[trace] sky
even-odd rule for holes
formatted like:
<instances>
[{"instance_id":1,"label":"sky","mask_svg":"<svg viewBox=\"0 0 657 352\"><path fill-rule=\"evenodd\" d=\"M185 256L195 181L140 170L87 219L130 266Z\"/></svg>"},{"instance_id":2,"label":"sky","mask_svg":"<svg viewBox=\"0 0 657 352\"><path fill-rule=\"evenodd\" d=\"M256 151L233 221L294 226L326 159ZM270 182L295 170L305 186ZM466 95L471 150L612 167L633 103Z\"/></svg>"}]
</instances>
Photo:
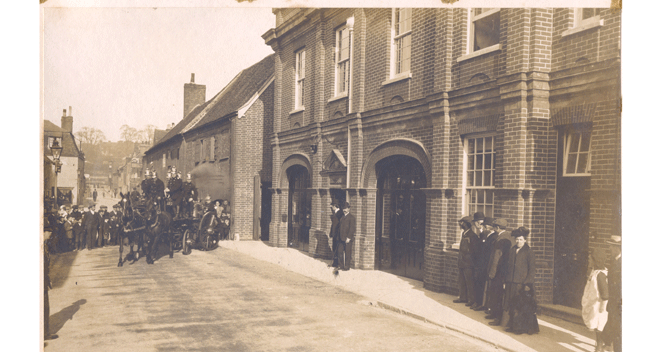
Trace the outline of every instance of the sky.
<instances>
[{"instance_id":1,"label":"sky","mask_svg":"<svg viewBox=\"0 0 657 352\"><path fill-rule=\"evenodd\" d=\"M43 117L60 126L62 110L72 108L74 133L84 127L101 129L109 141L120 141L120 127L125 124L140 130L149 124L164 130L168 124L179 122L183 117L183 86L190 81L191 73L195 73L195 83L206 85L206 100L214 96L237 74L273 52L260 36L275 25L275 16L270 8L58 8L44 8L43 21Z\"/></svg>"}]
</instances>

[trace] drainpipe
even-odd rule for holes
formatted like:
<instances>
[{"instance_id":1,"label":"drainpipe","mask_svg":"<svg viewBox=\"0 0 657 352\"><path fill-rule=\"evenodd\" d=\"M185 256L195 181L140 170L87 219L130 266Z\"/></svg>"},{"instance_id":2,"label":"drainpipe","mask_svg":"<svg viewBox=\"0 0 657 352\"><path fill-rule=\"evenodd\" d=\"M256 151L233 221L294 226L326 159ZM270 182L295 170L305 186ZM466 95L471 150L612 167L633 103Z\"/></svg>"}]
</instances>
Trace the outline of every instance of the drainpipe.
<instances>
[{"instance_id":1,"label":"drainpipe","mask_svg":"<svg viewBox=\"0 0 657 352\"><path fill-rule=\"evenodd\" d=\"M347 114L350 114L352 111L352 91L353 83L352 85L353 77L353 65L354 61L353 54L353 29L355 20L353 16L347 19L346 24L347 28L349 31L349 40L350 40L349 44L350 48L349 47L350 52L349 61L350 64L349 73L348 100L348 110Z\"/></svg>"}]
</instances>

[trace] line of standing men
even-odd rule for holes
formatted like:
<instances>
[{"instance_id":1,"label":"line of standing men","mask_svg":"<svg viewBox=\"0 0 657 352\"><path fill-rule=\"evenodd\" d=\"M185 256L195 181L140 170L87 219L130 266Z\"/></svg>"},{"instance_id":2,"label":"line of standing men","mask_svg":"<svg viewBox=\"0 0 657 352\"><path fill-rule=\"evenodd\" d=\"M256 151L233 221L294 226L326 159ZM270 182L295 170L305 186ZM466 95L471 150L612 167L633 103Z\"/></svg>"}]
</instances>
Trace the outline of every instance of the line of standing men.
<instances>
[{"instance_id":1,"label":"line of standing men","mask_svg":"<svg viewBox=\"0 0 657 352\"><path fill-rule=\"evenodd\" d=\"M507 232L507 220L486 218L483 213L478 212L471 216L466 216L459 220L459 225L463 231L458 255L459 281L459 297L454 303L464 303L475 311L486 311L486 318L494 320L488 325L508 327L507 332L538 334L538 325L535 315L536 306L533 287L536 269L534 253L526 243L530 231L524 227Z\"/></svg>"},{"instance_id":2,"label":"line of standing men","mask_svg":"<svg viewBox=\"0 0 657 352\"><path fill-rule=\"evenodd\" d=\"M69 216L72 221L70 226L74 239L74 250L80 250L85 249L90 250L97 247L99 248L108 245L116 245L118 240L118 234L120 227L120 221L122 214L118 205L114 206L112 211L108 213L106 205L100 206L100 211L96 212L94 203L80 213L75 205L73 211Z\"/></svg>"},{"instance_id":3,"label":"line of standing men","mask_svg":"<svg viewBox=\"0 0 657 352\"><path fill-rule=\"evenodd\" d=\"M356 220L354 215L350 213L350 204L346 201L341 207L337 201L333 201L330 205L332 211L331 218L331 228L329 236L332 240L333 262L328 266L343 271L347 271L350 269L352 253L356 227Z\"/></svg>"}]
</instances>

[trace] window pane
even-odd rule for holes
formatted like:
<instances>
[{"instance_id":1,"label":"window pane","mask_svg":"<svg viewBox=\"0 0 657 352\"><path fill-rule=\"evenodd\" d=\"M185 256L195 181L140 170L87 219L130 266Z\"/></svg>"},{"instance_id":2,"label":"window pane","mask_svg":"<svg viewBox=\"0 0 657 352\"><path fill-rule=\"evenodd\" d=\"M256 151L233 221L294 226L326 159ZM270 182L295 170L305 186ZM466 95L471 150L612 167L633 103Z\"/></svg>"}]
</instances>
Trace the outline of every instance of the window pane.
<instances>
[{"instance_id":1,"label":"window pane","mask_svg":"<svg viewBox=\"0 0 657 352\"><path fill-rule=\"evenodd\" d=\"M499 43L500 12L494 14L480 19L474 22L474 51L476 51Z\"/></svg>"},{"instance_id":2,"label":"window pane","mask_svg":"<svg viewBox=\"0 0 657 352\"><path fill-rule=\"evenodd\" d=\"M477 156L476 154L476 170L481 170L483 167L483 156L482 154L478 154Z\"/></svg>"},{"instance_id":3,"label":"window pane","mask_svg":"<svg viewBox=\"0 0 657 352\"><path fill-rule=\"evenodd\" d=\"M474 173L473 171L469 171L468 173L467 171L467 185L470 186L474 186Z\"/></svg>"},{"instance_id":4,"label":"window pane","mask_svg":"<svg viewBox=\"0 0 657 352\"><path fill-rule=\"evenodd\" d=\"M582 10L582 19L585 19L593 17L599 14L599 8L585 8L583 9Z\"/></svg>"},{"instance_id":5,"label":"window pane","mask_svg":"<svg viewBox=\"0 0 657 352\"><path fill-rule=\"evenodd\" d=\"M468 142L468 154L474 154L474 148L475 140L473 139L469 139Z\"/></svg>"},{"instance_id":6,"label":"window pane","mask_svg":"<svg viewBox=\"0 0 657 352\"><path fill-rule=\"evenodd\" d=\"M475 160L474 155L469 155L468 158L468 164L467 169L470 170L474 170L475 162Z\"/></svg>"},{"instance_id":7,"label":"window pane","mask_svg":"<svg viewBox=\"0 0 657 352\"><path fill-rule=\"evenodd\" d=\"M491 171L484 171L484 182L483 186L491 186Z\"/></svg>"},{"instance_id":8,"label":"window pane","mask_svg":"<svg viewBox=\"0 0 657 352\"><path fill-rule=\"evenodd\" d=\"M486 217L493 217L493 205L487 205L486 204L484 213Z\"/></svg>"},{"instance_id":9,"label":"window pane","mask_svg":"<svg viewBox=\"0 0 657 352\"><path fill-rule=\"evenodd\" d=\"M567 174L571 174L575 172L576 159L577 155L578 154L574 153L572 154L568 154L567 157L567 163L566 172Z\"/></svg>"},{"instance_id":10,"label":"window pane","mask_svg":"<svg viewBox=\"0 0 657 352\"><path fill-rule=\"evenodd\" d=\"M489 153L492 152L493 148L493 137L488 137L486 138L485 139L485 152Z\"/></svg>"},{"instance_id":11,"label":"window pane","mask_svg":"<svg viewBox=\"0 0 657 352\"><path fill-rule=\"evenodd\" d=\"M577 166L577 173L585 173L587 172L586 168L588 160L588 153L580 153L579 156L579 158Z\"/></svg>"},{"instance_id":12,"label":"window pane","mask_svg":"<svg viewBox=\"0 0 657 352\"><path fill-rule=\"evenodd\" d=\"M475 8L474 11L474 16L476 16L488 11L492 10L494 8Z\"/></svg>"},{"instance_id":13,"label":"window pane","mask_svg":"<svg viewBox=\"0 0 657 352\"><path fill-rule=\"evenodd\" d=\"M581 137L581 141L580 150L582 152L589 151L590 143L591 140L590 135L589 133L582 133Z\"/></svg>"},{"instance_id":14,"label":"window pane","mask_svg":"<svg viewBox=\"0 0 657 352\"><path fill-rule=\"evenodd\" d=\"M492 168L492 154L485 154L484 157L485 162L484 163L484 169L489 170Z\"/></svg>"},{"instance_id":15,"label":"window pane","mask_svg":"<svg viewBox=\"0 0 657 352\"><path fill-rule=\"evenodd\" d=\"M578 133L573 133L569 135L569 143L570 141L569 149L568 153L575 153L577 152L579 148L579 144L580 134Z\"/></svg>"},{"instance_id":16,"label":"window pane","mask_svg":"<svg viewBox=\"0 0 657 352\"><path fill-rule=\"evenodd\" d=\"M483 151L483 138L477 138L476 141L476 152L478 153L482 153Z\"/></svg>"},{"instance_id":17,"label":"window pane","mask_svg":"<svg viewBox=\"0 0 657 352\"><path fill-rule=\"evenodd\" d=\"M482 186L482 171L476 171L475 174L475 186Z\"/></svg>"}]
</instances>

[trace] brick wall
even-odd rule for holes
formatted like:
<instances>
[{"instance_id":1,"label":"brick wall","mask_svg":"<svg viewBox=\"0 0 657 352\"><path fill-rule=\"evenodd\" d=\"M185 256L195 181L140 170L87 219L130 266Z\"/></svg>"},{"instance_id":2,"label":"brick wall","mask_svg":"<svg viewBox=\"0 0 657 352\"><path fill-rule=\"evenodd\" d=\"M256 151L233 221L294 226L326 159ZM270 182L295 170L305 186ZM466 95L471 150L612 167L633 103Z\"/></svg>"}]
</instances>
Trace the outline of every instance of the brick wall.
<instances>
[{"instance_id":1,"label":"brick wall","mask_svg":"<svg viewBox=\"0 0 657 352\"><path fill-rule=\"evenodd\" d=\"M280 107L281 113L275 116L274 126L280 125L280 133L273 138L273 187L280 187L276 196L274 219L287 212L287 185L277 185L281 166L288 156L300 153L310 156L314 186L320 192L313 200L313 207L326 203L328 180L317 173L333 148L348 158L347 135L351 135L351 187L347 193L358 221L354 258L356 268L369 269L374 268L376 197L371 194L374 184L358 185L365 167L376 148L393 139L405 139L424 145L432 168L431 189L427 191L424 283L427 288L453 293L457 291L457 251L451 247L459 241L460 232L457 223L464 209L463 184L463 138L482 134L460 135L458 121L498 115L497 126L485 133L495 136L495 216L507 219L510 229L524 225L532 230L529 241L537 256L536 294L541 302L551 302L554 271L554 246L558 134L550 119L555 109L591 101L599 101L593 122L591 187L595 194L591 199L591 246L599 246L611 234L619 207L620 171L619 110L613 78L604 78L604 73L591 73L601 68L585 65L592 62L611 62L619 57L620 14L607 9L600 11L604 26L563 37L562 33L574 24L574 11L570 9L513 8L500 11L500 50L456 62L458 57L467 54L467 13L465 9L413 9L411 78L390 83L391 9L370 8L366 9L328 9L315 12L303 24L278 38L275 49L280 58L277 69L281 74L275 93L275 111ZM355 16L352 64L353 70L353 112L349 115L347 98L328 102L334 95L335 69L334 57L335 29L350 16ZM294 51L306 45L306 88L308 96L304 112L292 117L301 127L293 131L289 112L294 109ZM319 233L330 227L328 216L319 209L313 212L313 226ZM324 135L316 155L310 151L310 136L316 133ZM286 227L278 218L279 233L272 243L285 245ZM570 84L552 92L550 86L557 76L561 83L571 76ZM599 82L607 87L602 97L590 82ZM390 232L384 218L381 232Z\"/></svg>"}]
</instances>

